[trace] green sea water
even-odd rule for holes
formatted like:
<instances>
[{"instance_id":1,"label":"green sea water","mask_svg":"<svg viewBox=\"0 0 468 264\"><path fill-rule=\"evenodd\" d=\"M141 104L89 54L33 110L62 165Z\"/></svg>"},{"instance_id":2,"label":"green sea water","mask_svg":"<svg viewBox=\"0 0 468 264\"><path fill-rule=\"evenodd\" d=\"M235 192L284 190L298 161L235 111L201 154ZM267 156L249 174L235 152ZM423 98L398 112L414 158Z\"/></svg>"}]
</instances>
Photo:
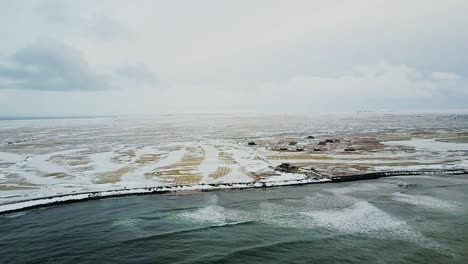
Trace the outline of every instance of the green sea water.
<instances>
[{"instance_id":1,"label":"green sea water","mask_svg":"<svg viewBox=\"0 0 468 264\"><path fill-rule=\"evenodd\" d=\"M362 182L309 185L300 187L282 187L270 189L126 197L91 201L37 209L0 216L0 263L468 263L468 176L431 176L396 177Z\"/></svg>"}]
</instances>

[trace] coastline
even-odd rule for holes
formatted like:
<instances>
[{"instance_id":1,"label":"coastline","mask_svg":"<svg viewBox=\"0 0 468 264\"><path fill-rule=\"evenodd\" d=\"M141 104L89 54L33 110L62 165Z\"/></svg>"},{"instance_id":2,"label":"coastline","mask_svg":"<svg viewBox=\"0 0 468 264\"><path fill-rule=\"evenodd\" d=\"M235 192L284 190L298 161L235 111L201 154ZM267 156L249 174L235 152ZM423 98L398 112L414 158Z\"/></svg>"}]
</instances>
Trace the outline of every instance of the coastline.
<instances>
[{"instance_id":1,"label":"coastline","mask_svg":"<svg viewBox=\"0 0 468 264\"><path fill-rule=\"evenodd\" d=\"M454 168L452 169L412 170L390 171L375 172L342 176L336 175L318 179L287 180L270 182L266 181L243 183L194 184L190 185L160 186L140 188L121 189L115 190L87 192L59 195L31 199L3 204L0 204L0 215L21 211L44 207L102 199L129 196L161 194L183 192L204 192L226 190L239 190L261 188L269 188L285 186L298 186L312 184L329 183L350 182L377 179L385 177L400 176L409 176L429 174L462 175L468 174L468 170Z\"/></svg>"}]
</instances>

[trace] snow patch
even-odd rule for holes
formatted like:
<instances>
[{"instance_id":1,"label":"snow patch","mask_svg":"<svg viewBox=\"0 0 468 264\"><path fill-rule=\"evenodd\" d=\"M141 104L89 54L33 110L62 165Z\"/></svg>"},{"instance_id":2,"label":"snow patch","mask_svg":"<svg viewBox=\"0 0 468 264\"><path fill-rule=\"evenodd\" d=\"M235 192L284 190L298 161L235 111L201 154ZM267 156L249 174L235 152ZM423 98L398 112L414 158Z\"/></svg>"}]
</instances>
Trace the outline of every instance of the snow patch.
<instances>
[{"instance_id":1,"label":"snow patch","mask_svg":"<svg viewBox=\"0 0 468 264\"><path fill-rule=\"evenodd\" d=\"M219 165L219 160L218 151L215 147L206 145L203 146L203 147L205 155L205 159L203 161L200 165L198 169L203 177L200 182L201 183L213 183L216 181L210 177L209 176L210 173L215 172Z\"/></svg>"},{"instance_id":2,"label":"snow patch","mask_svg":"<svg viewBox=\"0 0 468 264\"><path fill-rule=\"evenodd\" d=\"M461 143L441 142L434 139L426 139L412 138L414 139L403 141L391 141L383 142L384 145L391 146L406 146L413 147L419 149L439 152L454 151L460 150L463 151L468 151L468 143Z\"/></svg>"},{"instance_id":3,"label":"snow patch","mask_svg":"<svg viewBox=\"0 0 468 264\"><path fill-rule=\"evenodd\" d=\"M226 175L227 176L222 177L219 179L218 180L219 183L228 183L253 182L254 180L250 177L246 175L240 169L236 168Z\"/></svg>"}]
</instances>

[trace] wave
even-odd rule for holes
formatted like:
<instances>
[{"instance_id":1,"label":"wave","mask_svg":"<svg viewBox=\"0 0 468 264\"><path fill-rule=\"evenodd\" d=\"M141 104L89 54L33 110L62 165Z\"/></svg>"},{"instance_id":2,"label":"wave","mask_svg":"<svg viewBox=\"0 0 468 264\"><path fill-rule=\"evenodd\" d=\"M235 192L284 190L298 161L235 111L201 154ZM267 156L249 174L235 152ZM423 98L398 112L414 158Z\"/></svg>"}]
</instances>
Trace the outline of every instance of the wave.
<instances>
[{"instance_id":1,"label":"wave","mask_svg":"<svg viewBox=\"0 0 468 264\"><path fill-rule=\"evenodd\" d=\"M288 205L270 202L261 203L258 208L247 210L236 210L226 208L217 204L211 204L193 211L189 211L178 214L178 218L193 223L212 226L229 224L231 222L255 222L287 228L302 229L315 229L326 228L335 234L356 235L363 235L380 239L397 239L418 244L427 247L441 247L437 243L423 236L404 221L387 213L370 203L356 198L340 195L325 195L320 193L313 196L308 196Z\"/></svg>"},{"instance_id":2,"label":"wave","mask_svg":"<svg viewBox=\"0 0 468 264\"><path fill-rule=\"evenodd\" d=\"M398 192L392 194L392 200L403 203L414 205L420 207L431 209L453 210L460 205L458 203L443 200L428 196L403 194L403 193Z\"/></svg>"}]
</instances>

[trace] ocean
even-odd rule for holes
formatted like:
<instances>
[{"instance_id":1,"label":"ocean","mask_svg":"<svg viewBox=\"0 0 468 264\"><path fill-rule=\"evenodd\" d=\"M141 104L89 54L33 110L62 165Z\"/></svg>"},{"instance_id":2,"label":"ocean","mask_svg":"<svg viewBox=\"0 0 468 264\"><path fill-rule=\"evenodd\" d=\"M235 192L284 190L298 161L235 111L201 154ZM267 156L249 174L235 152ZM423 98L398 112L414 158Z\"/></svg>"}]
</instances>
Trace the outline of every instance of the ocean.
<instances>
[{"instance_id":1,"label":"ocean","mask_svg":"<svg viewBox=\"0 0 468 264\"><path fill-rule=\"evenodd\" d=\"M8 214L0 216L0 263L349 263L468 263L468 205L468 179L465 175L451 176L423 175L393 177L384 179L347 183L335 183L303 186L202 193L141 196L114 198L70 204Z\"/></svg>"}]
</instances>

